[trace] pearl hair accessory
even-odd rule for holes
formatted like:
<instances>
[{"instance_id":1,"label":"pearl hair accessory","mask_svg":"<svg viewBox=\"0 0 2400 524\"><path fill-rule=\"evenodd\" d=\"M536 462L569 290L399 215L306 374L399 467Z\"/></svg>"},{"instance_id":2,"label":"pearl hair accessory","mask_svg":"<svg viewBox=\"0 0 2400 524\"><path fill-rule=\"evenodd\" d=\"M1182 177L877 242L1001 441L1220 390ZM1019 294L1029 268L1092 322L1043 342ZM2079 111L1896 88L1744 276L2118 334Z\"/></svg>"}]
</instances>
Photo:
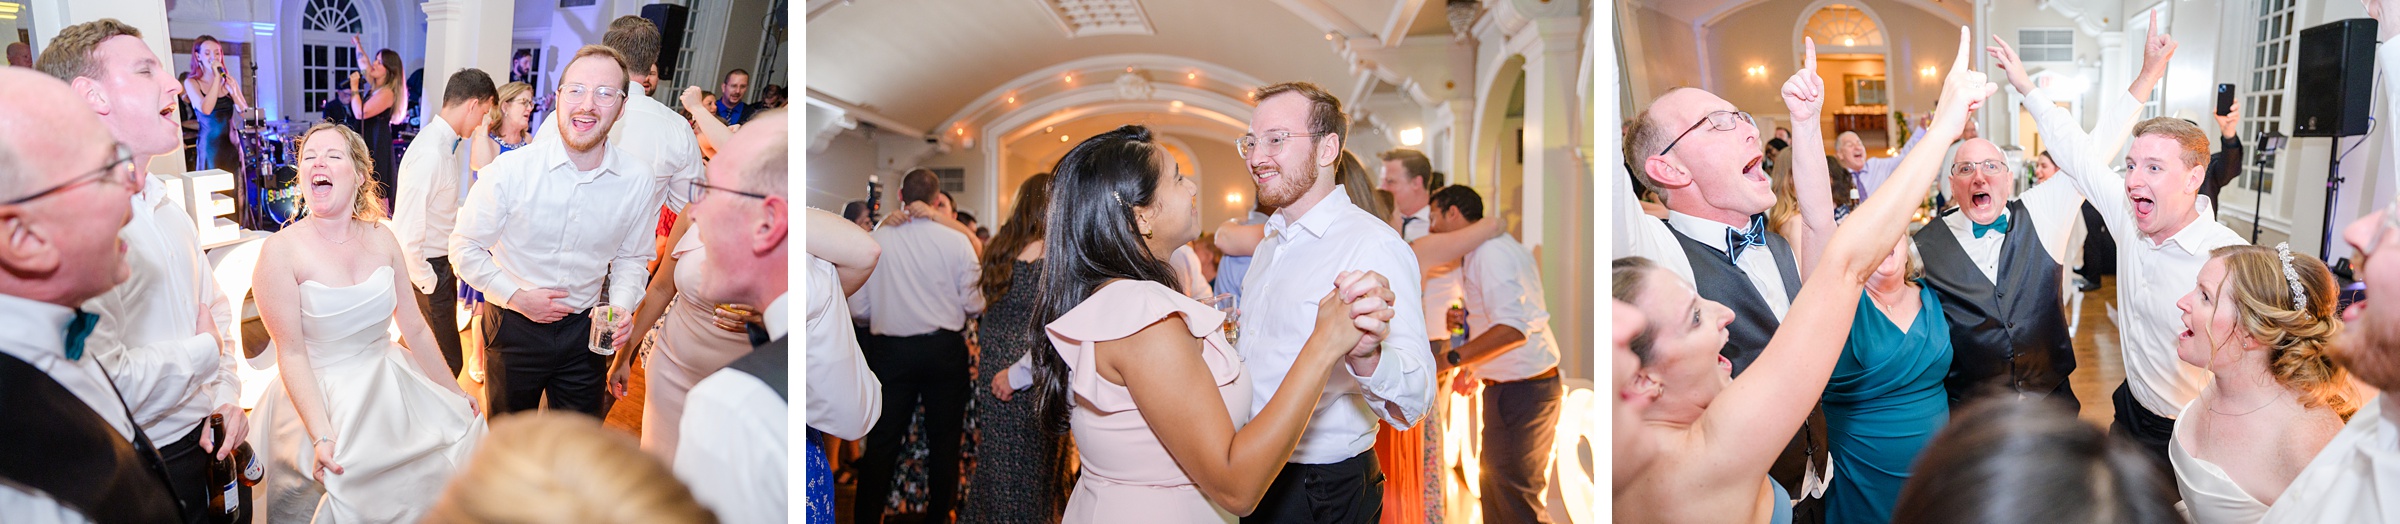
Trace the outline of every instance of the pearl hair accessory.
<instances>
[{"instance_id":1,"label":"pearl hair accessory","mask_svg":"<svg viewBox=\"0 0 2400 524\"><path fill-rule=\"evenodd\" d=\"M2287 243L2279 243L2277 248L2283 274L2291 292L2294 303L2294 310L2306 313L2308 309L2308 301L2292 261L2293 257Z\"/></svg>"}]
</instances>

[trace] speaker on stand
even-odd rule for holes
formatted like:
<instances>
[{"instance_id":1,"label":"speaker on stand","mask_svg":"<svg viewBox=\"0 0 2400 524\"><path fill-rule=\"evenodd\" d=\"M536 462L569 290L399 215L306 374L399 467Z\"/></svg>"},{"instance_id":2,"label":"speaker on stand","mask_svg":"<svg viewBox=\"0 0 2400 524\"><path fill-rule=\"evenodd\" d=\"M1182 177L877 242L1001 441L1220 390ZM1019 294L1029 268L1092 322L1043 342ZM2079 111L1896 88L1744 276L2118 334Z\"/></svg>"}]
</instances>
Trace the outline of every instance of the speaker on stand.
<instances>
[{"instance_id":1,"label":"speaker on stand","mask_svg":"<svg viewBox=\"0 0 2400 524\"><path fill-rule=\"evenodd\" d=\"M2377 22L2369 17L2335 21L2306 29L2300 32L2295 75L2294 137L2334 137L2326 186L2320 259L2329 258L2334 232L2332 227L2339 188L2345 181L2338 169L2341 153L2338 138L2368 134L2370 129Z\"/></svg>"}]
</instances>

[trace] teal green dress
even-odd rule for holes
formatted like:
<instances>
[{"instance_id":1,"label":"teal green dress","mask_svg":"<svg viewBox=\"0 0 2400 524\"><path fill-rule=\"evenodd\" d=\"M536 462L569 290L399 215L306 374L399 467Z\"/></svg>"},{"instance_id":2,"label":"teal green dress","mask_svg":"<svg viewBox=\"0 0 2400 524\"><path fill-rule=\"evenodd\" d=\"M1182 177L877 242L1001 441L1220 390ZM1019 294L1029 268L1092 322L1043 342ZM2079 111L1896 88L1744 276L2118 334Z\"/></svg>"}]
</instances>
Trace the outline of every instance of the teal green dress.
<instances>
[{"instance_id":1,"label":"teal green dress","mask_svg":"<svg viewBox=\"0 0 2400 524\"><path fill-rule=\"evenodd\" d=\"M1953 359L1950 331L1935 293L1920 280L1921 308L1906 333L1892 323L1862 291L1850 335L1822 398L1835 476L1825 495L1827 523L1889 523L1898 496L1916 458L1949 418L1944 379Z\"/></svg>"}]
</instances>

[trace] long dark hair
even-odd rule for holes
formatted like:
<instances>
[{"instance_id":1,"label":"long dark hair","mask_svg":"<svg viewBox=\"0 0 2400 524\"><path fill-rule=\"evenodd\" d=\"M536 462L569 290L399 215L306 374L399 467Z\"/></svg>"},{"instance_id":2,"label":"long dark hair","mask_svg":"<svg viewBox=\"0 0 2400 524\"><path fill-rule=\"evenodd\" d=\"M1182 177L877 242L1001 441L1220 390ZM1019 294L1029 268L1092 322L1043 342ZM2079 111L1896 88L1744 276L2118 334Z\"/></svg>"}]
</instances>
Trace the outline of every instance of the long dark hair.
<instances>
[{"instance_id":1,"label":"long dark hair","mask_svg":"<svg viewBox=\"0 0 2400 524\"><path fill-rule=\"evenodd\" d=\"M404 68L401 56L396 52L390 49L381 49L377 53L378 66L385 70L385 81L374 86L378 88L395 88L406 80L402 72Z\"/></svg>"},{"instance_id":2,"label":"long dark hair","mask_svg":"<svg viewBox=\"0 0 2400 524\"><path fill-rule=\"evenodd\" d=\"M1116 279L1152 281L1179 290L1178 276L1167 262L1150 252L1138 230L1134 208L1151 204L1160 174L1159 150L1146 126L1130 125L1091 137L1067 152L1054 168L1046 237L1045 268L1036 315L1037 322L1045 326L1079 305L1102 285ZM1059 432L1067 430L1067 367L1054 351L1032 351L1034 411Z\"/></svg>"},{"instance_id":3,"label":"long dark hair","mask_svg":"<svg viewBox=\"0 0 2400 524\"><path fill-rule=\"evenodd\" d=\"M2161 524L2184 522L2173 507L2177 486L2146 454L2128 442L2107 436L2054 401L1994 396L1968 405L1924 450L1913 468L1919 472L1905 484L1897 501L1892 521L1896 523L1944 522L1969 524L2031 522L2082 524L2118 523Z\"/></svg>"},{"instance_id":4,"label":"long dark hair","mask_svg":"<svg viewBox=\"0 0 2400 524\"><path fill-rule=\"evenodd\" d=\"M1015 207L1005 223L998 229L984 251L979 284L989 307L999 302L1009 291L1017 254L1027 245L1044 238L1053 174L1039 173L1022 182L1016 194Z\"/></svg>"}]
</instances>

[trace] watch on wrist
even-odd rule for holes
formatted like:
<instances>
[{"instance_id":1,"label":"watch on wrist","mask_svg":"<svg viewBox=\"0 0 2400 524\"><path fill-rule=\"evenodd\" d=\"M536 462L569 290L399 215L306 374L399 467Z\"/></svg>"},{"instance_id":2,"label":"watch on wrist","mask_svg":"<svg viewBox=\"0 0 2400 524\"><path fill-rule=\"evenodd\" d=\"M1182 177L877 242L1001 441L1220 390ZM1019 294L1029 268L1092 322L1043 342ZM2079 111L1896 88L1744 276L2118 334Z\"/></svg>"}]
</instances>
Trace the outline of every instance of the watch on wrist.
<instances>
[{"instance_id":1,"label":"watch on wrist","mask_svg":"<svg viewBox=\"0 0 2400 524\"><path fill-rule=\"evenodd\" d=\"M1456 366L1460 365L1462 359L1460 353L1454 349L1446 352L1446 361L1451 366Z\"/></svg>"}]
</instances>

